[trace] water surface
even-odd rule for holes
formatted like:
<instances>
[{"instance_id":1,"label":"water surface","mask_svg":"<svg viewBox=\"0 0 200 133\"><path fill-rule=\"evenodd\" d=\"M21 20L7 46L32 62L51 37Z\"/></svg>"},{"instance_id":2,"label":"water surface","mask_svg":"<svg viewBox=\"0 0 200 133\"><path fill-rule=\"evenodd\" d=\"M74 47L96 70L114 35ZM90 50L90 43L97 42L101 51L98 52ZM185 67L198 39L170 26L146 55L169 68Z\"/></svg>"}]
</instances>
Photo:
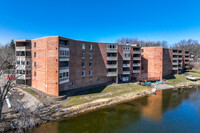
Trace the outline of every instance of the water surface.
<instances>
[{"instance_id":1,"label":"water surface","mask_svg":"<svg viewBox=\"0 0 200 133\"><path fill-rule=\"evenodd\" d=\"M192 88L180 89L177 91L169 90L157 91L157 94L148 96L129 102L108 107L92 112L91 112L74 117L42 125L36 129L31 132L36 133L97 133L145 133L200 133L200 87L194 87Z\"/></svg>"}]
</instances>

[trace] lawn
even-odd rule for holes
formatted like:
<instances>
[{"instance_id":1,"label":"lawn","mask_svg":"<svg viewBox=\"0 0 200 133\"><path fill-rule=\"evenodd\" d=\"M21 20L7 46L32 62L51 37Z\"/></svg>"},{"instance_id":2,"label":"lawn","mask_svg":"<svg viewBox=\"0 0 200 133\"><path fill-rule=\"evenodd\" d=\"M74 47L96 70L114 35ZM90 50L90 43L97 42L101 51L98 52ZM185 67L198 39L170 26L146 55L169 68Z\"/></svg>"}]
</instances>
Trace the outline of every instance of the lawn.
<instances>
[{"instance_id":1,"label":"lawn","mask_svg":"<svg viewBox=\"0 0 200 133\"><path fill-rule=\"evenodd\" d=\"M174 75L174 76L168 79L168 81L169 83L167 84L172 85L176 85L181 83L190 82L192 81L186 79L185 75Z\"/></svg>"},{"instance_id":2,"label":"lawn","mask_svg":"<svg viewBox=\"0 0 200 133\"><path fill-rule=\"evenodd\" d=\"M70 97L67 101L63 103L63 107L70 107L72 106L81 104L93 101L94 100L104 98L108 98L121 95L122 94L124 94L132 92L136 92L141 91L148 88L149 87L137 85L131 84L125 84L127 85L115 86L109 86L99 87L87 90L91 93L89 93L75 96Z\"/></svg>"},{"instance_id":3,"label":"lawn","mask_svg":"<svg viewBox=\"0 0 200 133\"><path fill-rule=\"evenodd\" d=\"M195 77L200 77L200 68L198 69L193 69L191 70L186 74L191 75Z\"/></svg>"}]
</instances>

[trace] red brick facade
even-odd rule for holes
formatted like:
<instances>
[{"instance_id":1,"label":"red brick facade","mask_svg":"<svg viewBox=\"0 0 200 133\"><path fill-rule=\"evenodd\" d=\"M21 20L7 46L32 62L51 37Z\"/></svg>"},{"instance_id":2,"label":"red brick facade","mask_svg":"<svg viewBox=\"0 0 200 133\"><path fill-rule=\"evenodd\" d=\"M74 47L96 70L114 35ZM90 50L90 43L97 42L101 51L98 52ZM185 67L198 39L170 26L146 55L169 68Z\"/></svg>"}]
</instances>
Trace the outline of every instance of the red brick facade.
<instances>
[{"instance_id":1,"label":"red brick facade","mask_svg":"<svg viewBox=\"0 0 200 133\"><path fill-rule=\"evenodd\" d=\"M187 58L189 53L185 54L185 52L179 51L183 54L173 54L173 50L166 49L162 47L142 47L135 45L118 45L114 43L100 43L81 41L66 38L57 36L53 37L47 37L31 40L22 40L16 41L16 53L21 51L22 52L30 51L31 56L27 56L26 54L20 55L16 55L18 60L23 60L27 61L29 59L32 63L31 67L27 69L28 67L21 66L20 70L22 68L26 71L30 69L31 73L30 74L26 73L25 83L29 83L32 87L51 95L59 96L62 92L74 89L83 88L104 84L111 82L125 82L133 80L138 80L144 78L159 77L161 81L164 76L170 75L174 70L173 62L174 60L173 55L178 55L177 61L180 57L183 64L181 70L185 68L185 60L187 63ZM32 75L29 77L27 76Z\"/></svg>"}]
</instances>

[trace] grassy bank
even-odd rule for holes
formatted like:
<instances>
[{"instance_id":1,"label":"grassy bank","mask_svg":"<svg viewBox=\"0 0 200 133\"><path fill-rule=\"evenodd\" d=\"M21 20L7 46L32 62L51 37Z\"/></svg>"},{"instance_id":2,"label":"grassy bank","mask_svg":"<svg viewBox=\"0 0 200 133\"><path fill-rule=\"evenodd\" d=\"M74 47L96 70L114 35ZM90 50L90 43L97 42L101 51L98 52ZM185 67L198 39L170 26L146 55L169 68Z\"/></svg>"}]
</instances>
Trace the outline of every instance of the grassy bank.
<instances>
[{"instance_id":1,"label":"grassy bank","mask_svg":"<svg viewBox=\"0 0 200 133\"><path fill-rule=\"evenodd\" d=\"M148 88L149 87L143 86L141 86L133 84L124 84L126 85L114 86L109 86L101 87L90 89L85 92L80 93L75 96L70 97L69 100L68 100L61 105L64 107L70 107L76 105L82 104L84 103L91 102L91 101L103 98L108 98L124 94L132 92L138 92Z\"/></svg>"},{"instance_id":2,"label":"grassy bank","mask_svg":"<svg viewBox=\"0 0 200 133\"><path fill-rule=\"evenodd\" d=\"M186 73L189 75L191 75L195 77L200 77L200 68L198 69L193 69Z\"/></svg>"},{"instance_id":3,"label":"grassy bank","mask_svg":"<svg viewBox=\"0 0 200 133\"><path fill-rule=\"evenodd\" d=\"M167 78L168 82L167 84L170 85L175 85L188 82L193 82L189 80L187 80L185 75L174 75L174 76L169 78L168 80Z\"/></svg>"}]
</instances>

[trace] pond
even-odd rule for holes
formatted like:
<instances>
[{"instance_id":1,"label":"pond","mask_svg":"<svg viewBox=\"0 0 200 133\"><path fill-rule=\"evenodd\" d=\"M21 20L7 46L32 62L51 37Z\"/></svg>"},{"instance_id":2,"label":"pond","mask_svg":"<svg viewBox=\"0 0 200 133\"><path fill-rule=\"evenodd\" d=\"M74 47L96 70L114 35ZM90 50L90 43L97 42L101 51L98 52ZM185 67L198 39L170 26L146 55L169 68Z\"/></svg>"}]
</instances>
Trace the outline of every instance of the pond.
<instances>
[{"instance_id":1,"label":"pond","mask_svg":"<svg viewBox=\"0 0 200 133\"><path fill-rule=\"evenodd\" d=\"M196 133L200 133L200 87L192 87L188 88L174 90L165 90L157 91L156 95L151 95L138 99L125 103L111 106L91 112L74 117L50 123L44 124L33 130L32 133L83 133L81 132L88 133L142 133L146 132L151 133Z\"/></svg>"}]
</instances>

